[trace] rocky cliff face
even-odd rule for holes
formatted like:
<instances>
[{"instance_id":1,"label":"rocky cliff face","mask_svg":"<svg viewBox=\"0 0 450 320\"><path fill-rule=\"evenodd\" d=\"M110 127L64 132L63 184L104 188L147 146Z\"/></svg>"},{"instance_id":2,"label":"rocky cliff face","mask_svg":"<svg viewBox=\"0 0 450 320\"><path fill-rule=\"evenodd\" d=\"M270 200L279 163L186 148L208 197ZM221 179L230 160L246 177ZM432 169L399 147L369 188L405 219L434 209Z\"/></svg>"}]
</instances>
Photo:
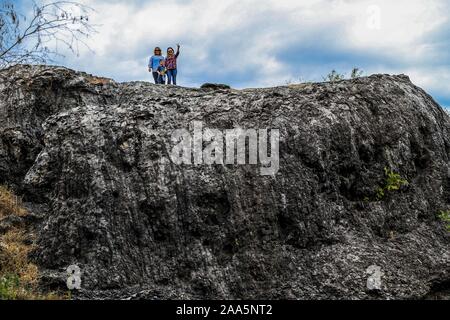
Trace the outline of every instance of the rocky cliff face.
<instances>
[{"instance_id":1,"label":"rocky cliff face","mask_svg":"<svg viewBox=\"0 0 450 320\"><path fill-rule=\"evenodd\" d=\"M0 72L0 183L12 185L24 198L33 214L33 227L39 239L33 257L41 268L47 283L52 279L64 284L66 267L76 263L82 270L82 288L79 297L198 298L421 298L445 294L450 285L449 235L437 212L450 209L450 117L421 89L413 85L406 76L379 75L334 83L306 84L274 88L238 90L209 86L200 89L160 86L139 82L122 84L62 68L38 66L19 66ZM279 170L273 175L261 175L260 165L178 164L171 159L171 134L178 129L192 129L197 120L205 127L222 130L237 128L279 130ZM408 181L378 197L376 191L390 184L384 168Z\"/></svg>"}]
</instances>

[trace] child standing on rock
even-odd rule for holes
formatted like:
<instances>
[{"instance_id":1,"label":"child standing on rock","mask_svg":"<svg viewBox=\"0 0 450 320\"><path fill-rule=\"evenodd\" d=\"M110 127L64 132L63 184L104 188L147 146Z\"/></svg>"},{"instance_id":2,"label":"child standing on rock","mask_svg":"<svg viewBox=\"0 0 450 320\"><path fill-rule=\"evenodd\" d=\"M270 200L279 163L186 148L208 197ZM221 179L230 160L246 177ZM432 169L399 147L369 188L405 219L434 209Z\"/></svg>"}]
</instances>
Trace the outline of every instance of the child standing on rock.
<instances>
[{"instance_id":1,"label":"child standing on rock","mask_svg":"<svg viewBox=\"0 0 450 320\"><path fill-rule=\"evenodd\" d=\"M165 62L164 60L160 60L160 63L156 71L158 75L157 80L157 84L165 84L166 80L166 69Z\"/></svg>"}]
</instances>

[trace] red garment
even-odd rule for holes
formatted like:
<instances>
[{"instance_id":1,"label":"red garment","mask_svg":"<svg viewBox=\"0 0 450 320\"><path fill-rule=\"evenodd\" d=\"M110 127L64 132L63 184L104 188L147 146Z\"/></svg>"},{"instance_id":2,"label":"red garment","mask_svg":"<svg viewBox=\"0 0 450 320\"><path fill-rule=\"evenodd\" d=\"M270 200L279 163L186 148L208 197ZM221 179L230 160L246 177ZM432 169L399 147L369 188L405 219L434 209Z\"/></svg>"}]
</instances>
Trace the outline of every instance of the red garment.
<instances>
[{"instance_id":1,"label":"red garment","mask_svg":"<svg viewBox=\"0 0 450 320\"><path fill-rule=\"evenodd\" d=\"M175 55L171 56L172 57L167 56L165 61L165 65L168 70L172 70L177 69L177 58L179 54L179 52L178 51Z\"/></svg>"}]
</instances>

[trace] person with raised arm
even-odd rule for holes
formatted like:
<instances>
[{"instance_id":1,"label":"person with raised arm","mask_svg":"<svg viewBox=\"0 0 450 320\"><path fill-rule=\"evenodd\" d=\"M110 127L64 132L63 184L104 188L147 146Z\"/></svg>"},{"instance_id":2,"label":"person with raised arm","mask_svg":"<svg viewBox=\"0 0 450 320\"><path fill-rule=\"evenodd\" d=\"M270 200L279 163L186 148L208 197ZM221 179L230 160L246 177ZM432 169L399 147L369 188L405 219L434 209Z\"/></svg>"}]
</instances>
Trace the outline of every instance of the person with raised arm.
<instances>
[{"instance_id":1,"label":"person with raised arm","mask_svg":"<svg viewBox=\"0 0 450 320\"><path fill-rule=\"evenodd\" d=\"M178 52L174 53L174 49L170 46L167 50L167 56L165 61L165 65L167 70L167 77L168 81L167 84L171 84L176 85L177 71L177 59L179 55L180 51L180 44L177 44L177 51Z\"/></svg>"}]
</instances>

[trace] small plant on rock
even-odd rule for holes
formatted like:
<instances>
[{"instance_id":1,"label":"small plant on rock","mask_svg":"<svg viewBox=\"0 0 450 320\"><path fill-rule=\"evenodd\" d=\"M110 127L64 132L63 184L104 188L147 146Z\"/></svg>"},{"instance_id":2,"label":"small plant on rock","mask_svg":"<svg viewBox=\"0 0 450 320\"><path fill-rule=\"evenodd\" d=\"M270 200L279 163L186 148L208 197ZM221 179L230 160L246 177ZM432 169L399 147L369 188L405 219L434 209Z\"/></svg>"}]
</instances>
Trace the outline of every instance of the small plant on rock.
<instances>
[{"instance_id":1,"label":"small plant on rock","mask_svg":"<svg viewBox=\"0 0 450 320\"><path fill-rule=\"evenodd\" d=\"M363 71L358 68L353 68L351 72L351 79L354 79L359 78L363 75Z\"/></svg>"},{"instance_id":2,"label":"small plant on rock","mask_svg":"<svg viewBox=\"0 0 450 320\"><path fill-rule=\"evenodd\" d=\"M450 233L450 210L445 210L447 211L440 211L438 215L438 218L444 223L445 223L447 231L449 231Z\"/></svg>"},{"instance_id":3,"label":"small plant on rock","mask_svg":"<svg viewBox=\"0 0 450 320\"><path fill-rule=\"evenodd\" d=\"M338 73L336 70L332 70L327 76L323 78L324 81L335 82L340 81L345 79L345 75L343 74Z\"/></svg>"},{"instance_id":4,"label":"small plant on rock","mask_svg":"<svg viewBox=\"0 0 450 320\"><path fill-rule=\"evenodd\" d=\"M386 179L384 185L376 189L376 198L378 201L382 200L385 196L387 192L398 191L402 186L407 185L408 185L408 181L407 180L402 178L400 174L396 173L389 169L385 167L384 170Z\"/></svg>"}]
</instances>

